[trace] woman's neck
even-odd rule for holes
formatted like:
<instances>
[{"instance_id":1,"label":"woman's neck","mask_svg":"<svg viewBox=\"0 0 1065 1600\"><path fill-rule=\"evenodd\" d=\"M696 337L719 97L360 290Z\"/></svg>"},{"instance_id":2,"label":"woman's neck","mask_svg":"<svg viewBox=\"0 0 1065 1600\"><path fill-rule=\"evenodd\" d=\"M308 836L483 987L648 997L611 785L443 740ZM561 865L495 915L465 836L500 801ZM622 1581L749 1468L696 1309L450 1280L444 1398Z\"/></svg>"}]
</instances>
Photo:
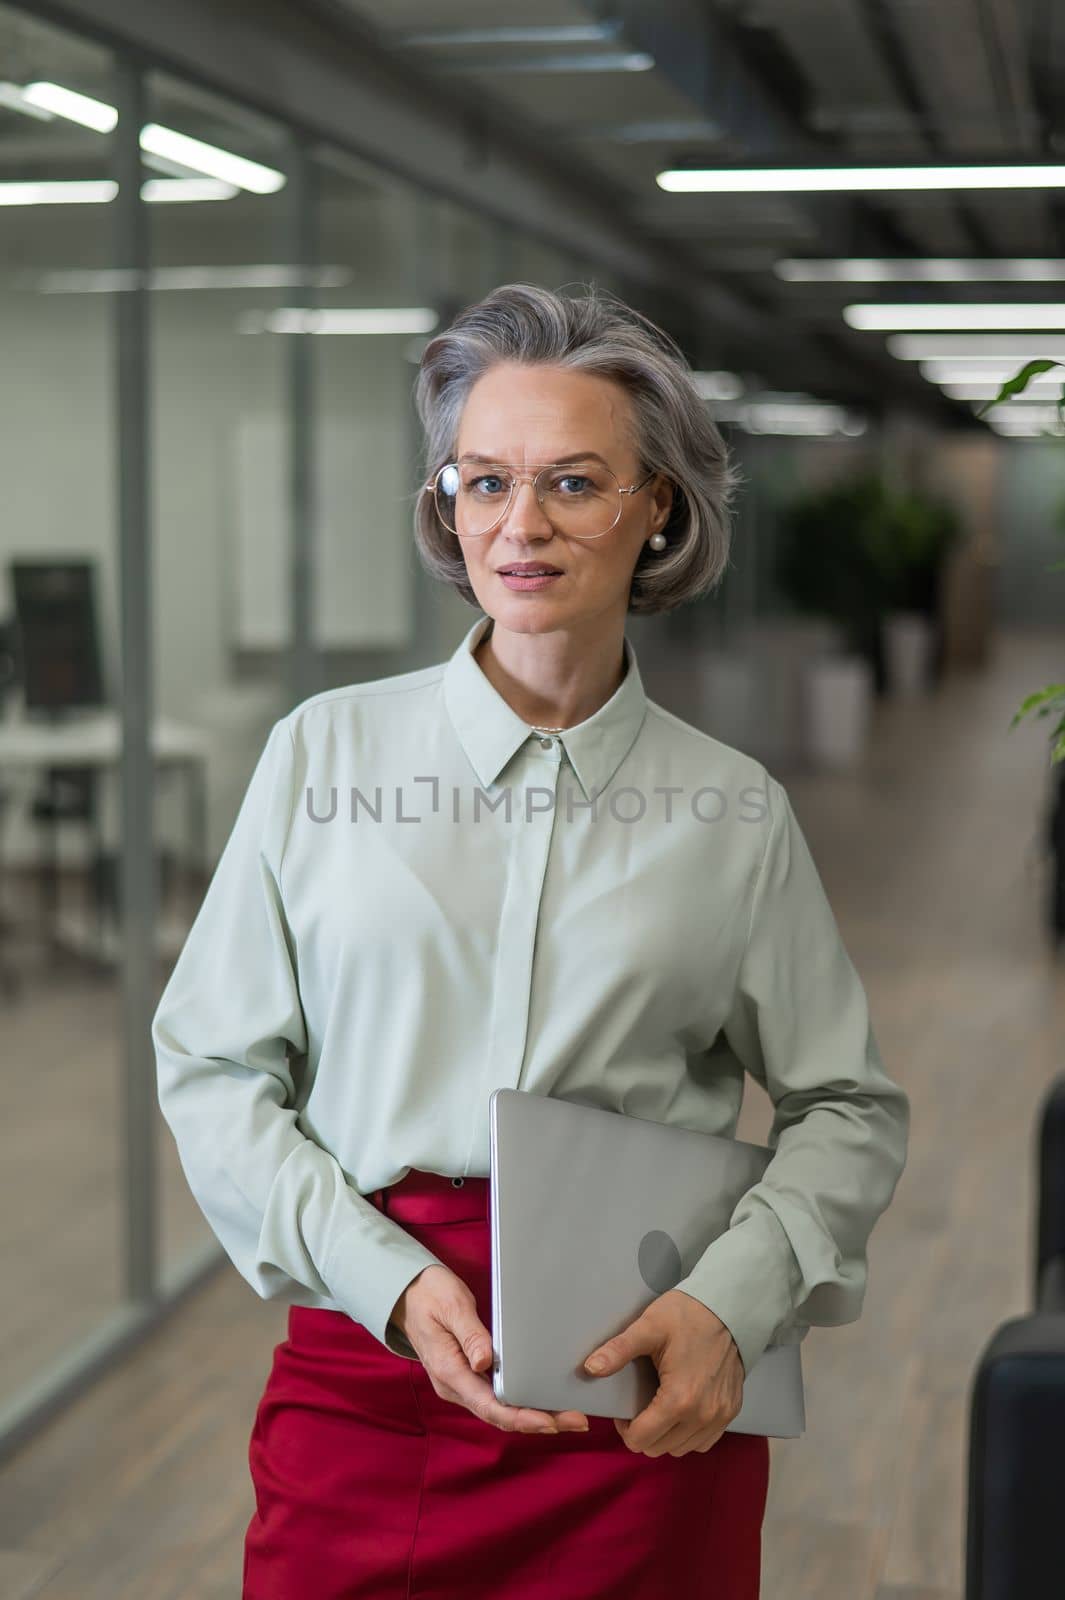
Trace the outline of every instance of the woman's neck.
<instances>
[{"instance_id":1,"label":"woman's neck","mask_svg":"<svg viewBox=\"0 0 1065 1600\"><path fill-rule=\"evenodd\" d=\"M623 643L584 645L578 654L572 647L572 636L559 632L538 635L509 633L492 623L475 649L474 658L488 680L522 720L535 727L563 730L586 720L614 695L628 669Z\"/></svg>"}]
</instances>

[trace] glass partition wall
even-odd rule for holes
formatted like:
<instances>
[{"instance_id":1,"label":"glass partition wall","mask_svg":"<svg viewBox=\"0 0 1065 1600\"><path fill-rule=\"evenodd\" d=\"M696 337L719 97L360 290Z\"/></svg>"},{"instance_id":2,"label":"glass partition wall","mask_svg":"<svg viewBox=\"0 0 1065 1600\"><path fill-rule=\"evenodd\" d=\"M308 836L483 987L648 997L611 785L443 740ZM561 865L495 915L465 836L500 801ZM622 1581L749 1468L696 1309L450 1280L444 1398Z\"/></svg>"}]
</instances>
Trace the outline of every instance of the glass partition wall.
<instances>
[{"instance_id":1,"label":"glass partition wall","mask_svg":"<svg viewBox=\"0 0 1065 1600\"><path fill-rule=\"evenodd\" d=\"M0 1136L0 1279L0 1426L14 1424L49 1372L61 1383L73 1351L95 1346L125 1301L121 995L114 894L119 733L113 709L120 691L117 442L113 307L116 75L109 53L0 5L0 348L0 1027L7 1108Z\"/></svg>"},{"instance_id":2,"label":"glass partition wall","mask_svg":"<svg viewBox=\"0 0 1065 1600\"><path fill-rule=\"evenodd\" d=\"M2 1152L0 1454L28 1436L225 1258L192 1198L157 1103L150 1020L274 720L317 689L430 664L448 653L472 619L471 608L423 573L410 534L422 454L411 389L426 337L498 283L519 278L553 287L591 280L627 292L593 262L385 173L355 156L174 76L35 19L0 0L0 1017L10 1092Z\"/></svg>"},{"instance_id":3,"label":"glass partition wall","mask_svg":"<svg viewBox=\"0 0 1065 1600\"><path fill-rule=\"evenodd\" d=\"M147 322L152 559L151 637L156 717L167 733L167 760L156 762L153 831L161 881L152 1010L226 839L270 725L293 704L290 564L293 528L290 342L275 331L308 284L298 245L298 156L285 128L155 71L147 76L142 156L149 264ZM216 1245L182 1173L175 1145L156 1105L159 1265L164 1282Z\"/></svg>"}]
</instances>

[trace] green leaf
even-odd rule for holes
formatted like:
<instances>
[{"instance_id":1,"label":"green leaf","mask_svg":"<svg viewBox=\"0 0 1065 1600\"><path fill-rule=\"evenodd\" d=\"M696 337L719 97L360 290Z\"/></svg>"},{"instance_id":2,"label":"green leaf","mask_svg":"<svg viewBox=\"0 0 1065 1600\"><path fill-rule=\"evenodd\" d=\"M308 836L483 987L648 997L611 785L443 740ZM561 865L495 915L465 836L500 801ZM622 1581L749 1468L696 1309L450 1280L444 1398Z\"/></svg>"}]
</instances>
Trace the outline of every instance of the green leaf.
<instances>
[{"instance_id":1,"label":"green leaf","mask_svg":"<svg viewBox=\"0 0 1065 1600\"><path fill-rule=\"evenodd\" d=\"M1052 684L1030 694L1021 703L1016 713L1018 718L1023 716L1033 708L1057 697L1065 695L1065 684Z\"/></svg>"},{"instance_id":2,"label":"green leaf","mask_svg":"<svg viewBox=\"0 0 1065 1600\"><path fill-rule=\"evenodd\" d=\"M1036 717L1048 717L1056 712L1062 713L1062 727L1065 731L1065 686L1058 683L1052 683L1042 690L1036 690L1036 694L1030 694L1022 701L1009 722L1009 728L1014 728L1031 712L1035 712Z\"/></svg>"},{"instance_id":3,"label":"green leaf","mask_svg":"<svg viewBox=\"0 0 1065 1600\"><path fill-rule=\"evenodd\" d=\"M1032 378L1064 364L1055 360L1041 358L1029 362L1010 378L1003 383L997 395L978 409L976 416L983 416L990 408L1024 392ZM1065 387L1063 387L1062 398L1058 403L1059 415L1065 402Z\"/></svg>"}]
</instances>

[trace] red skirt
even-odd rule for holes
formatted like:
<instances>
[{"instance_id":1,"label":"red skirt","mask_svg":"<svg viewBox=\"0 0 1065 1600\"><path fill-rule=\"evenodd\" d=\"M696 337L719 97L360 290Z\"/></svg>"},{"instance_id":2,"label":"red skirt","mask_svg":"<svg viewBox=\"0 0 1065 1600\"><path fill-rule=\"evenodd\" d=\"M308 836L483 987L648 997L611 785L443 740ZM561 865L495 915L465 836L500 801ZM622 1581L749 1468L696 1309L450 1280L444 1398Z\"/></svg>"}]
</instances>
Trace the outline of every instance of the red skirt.
<instances>
[{"instance_id":1,"label":"red skirt","mask_svg":"<svg viewBox=\"0 0 1065 1600\"><path fill-rule=\"evenodd\" d=\"M589 1417L589 1431L542 1435L506 1432L436 1395L424 1366L394 1353L342 1312L293 1306L257 1409L248 1456L257 1507L245 1535L242 1600L663 1600L678 1594L700 1600L758 1600L760 1581L761 1535L769 1478L769 1441L764 1436L725 1432L709 1451L651 1457L629 1450L609 1417ZM458 1274L474 1292L480 1319L491 1330L489 1179L468 1177L457 1188L448 1176L411 1171L404 1181L368 1197Z\"/></svg>"}]
</instances>

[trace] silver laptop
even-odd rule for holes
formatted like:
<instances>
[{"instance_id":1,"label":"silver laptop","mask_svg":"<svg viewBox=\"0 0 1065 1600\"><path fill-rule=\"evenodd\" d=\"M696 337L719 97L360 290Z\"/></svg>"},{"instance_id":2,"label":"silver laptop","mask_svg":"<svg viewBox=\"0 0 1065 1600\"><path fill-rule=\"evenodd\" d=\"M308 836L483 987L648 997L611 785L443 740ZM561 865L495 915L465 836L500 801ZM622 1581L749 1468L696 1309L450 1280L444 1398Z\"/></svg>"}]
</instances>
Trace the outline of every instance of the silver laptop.
<instances>
[{"instance_id":1,"label":"silver laptop","mask_svg":"<svg viewBox=\"0 0 1065 1600\"><path fill-rule=\"evenodd\" d=\"M494 1392L505 1403L554 1411L577 1409L591 1415L632 1419L652 1401L659 1383L652 1358L641 1355L610 1376L595 1378L583 1372L583 1361L595 1347L624 1329L652 1300L685 1277L709 1243L726 1229L737 1200L761 1177L772 1155L768 1147L680 1128L570 1101L499 1087L490 1096L490 1183ZM770 1345L746 1376L741 1410L725 1430L794 1438L805 1430L800 1343Z\"/></svg>"}]
</instances>

